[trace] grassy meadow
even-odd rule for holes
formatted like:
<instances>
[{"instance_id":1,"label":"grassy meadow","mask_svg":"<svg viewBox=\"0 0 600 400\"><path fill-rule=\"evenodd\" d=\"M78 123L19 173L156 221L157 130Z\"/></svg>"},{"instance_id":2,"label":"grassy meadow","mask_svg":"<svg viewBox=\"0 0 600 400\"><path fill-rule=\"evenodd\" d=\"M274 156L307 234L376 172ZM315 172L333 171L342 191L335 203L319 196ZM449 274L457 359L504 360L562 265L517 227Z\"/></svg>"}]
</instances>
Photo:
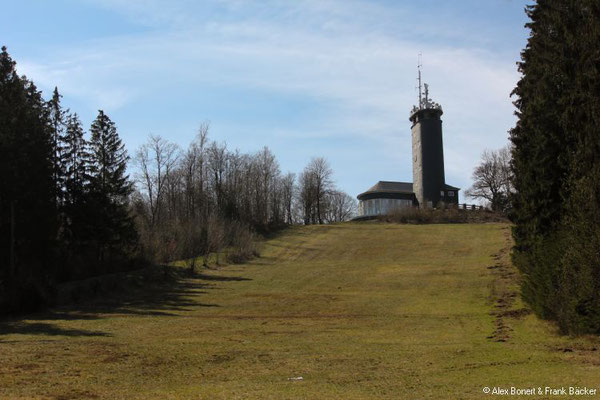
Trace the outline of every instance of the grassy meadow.
<instances>
[{"instance_id":1,"label":"grassy meadow","mask_svg":"<svg viewBox=\"0 0 600 400\"><path fill-rule=\"evenodd\" d=\"M262 245L262 256L244 265L232 265L199 272L165 284L141 283L126 294L110 294L96 300L0 323L0 398L47 399L477 399L497 397L483 394L483 387L579 386L600 387L600 339L591 337L560 337L553 326L531 315L518 298L517 275L509 262L510 228L505 224L404 225L369 222L291 228Z\"/></svg>"}]
</instances>

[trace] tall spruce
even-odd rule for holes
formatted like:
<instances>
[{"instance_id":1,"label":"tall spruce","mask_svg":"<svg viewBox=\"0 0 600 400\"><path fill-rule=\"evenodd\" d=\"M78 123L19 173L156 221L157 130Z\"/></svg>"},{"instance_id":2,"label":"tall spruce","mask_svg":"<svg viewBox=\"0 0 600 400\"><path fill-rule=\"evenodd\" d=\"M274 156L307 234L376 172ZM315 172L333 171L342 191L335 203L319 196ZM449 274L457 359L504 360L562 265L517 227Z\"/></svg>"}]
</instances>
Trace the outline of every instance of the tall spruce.
<instances>
[{"instance_id":1,"label":"tall spruce","mask_svg":"<svg viewBox=\"0 0 600 400\"><path fill-rule=\"evenodd\" d=\"M91 184L93 190L106 196L113 202L119 204L123 204L131 191L131 184L127 175L125 175L128 156L124 146L118 135L115 124L110 119L102 110L99 110L99 114L92 124L90 131L91 135L90 144L90 154L91 158L90 171Z\"/></svg>"},{"instance_id":2,"label":"tall spruce","mask_svg":"<svg viewBox=\"0 0 600 400\"><path fill-rule=\"evenodd\" d=\"M131 248L135 244L136 236L134 225L128 209L128 197L132 191L132 185L126 173L126 168L128 157L124 146L118 135L115 125L101 109L90 130L91 136L89 145L90 153L89 175L90 185L90 200L93 205L95 224L97 228L98 257L100 262L108 261L109 259L122 258Z\"/></svg>"},{"instance_id":3,"label":"tall spruce","mask_svg":"<svg viewBox=\"0 0 600 400\"><path fill-rule=\"evenodd\" d=\"M84 194L88 180L90 157L88 150L88 144L84 136L84 130L78 115L75 113L67 116L65 134L62 140L63 144L62 148L63 154L62 158L65 178L64 186L66 203L75 204Z\"/></svg>"},{"instance_id":4,"label":"tall spruce","mask_svg":"<svg viewBox=\"0 0 600 400\"><path fill-rule=\"evenodd\" d=\"M525 299L540 316L557 320L564 332L600 332L599 267L600 242L598 235L600 225L597 212L600 189L598 128L600 96L598 73L600 46L598 39L599 25L599 3L592 0L540 0L525 10L532 21L526 25L532 31L518 67L523 76L515 89L518 123L512 131L514 184L516 192L513 199L513 211L515 247L514 261L523 274L522 291Z\"/></svg>"},{"instance_id":5,"label":"tall spruce","mask_svg":"<svg viewBox=\"0 0 600 400\"><path fill-rule=\"evenodd\" d=\"M84 130L77 114L67 115L65 134L63 138L63 158L62 156L64 175L64 200L62 208L63 214L63 238L67 254L72 256L83 251L83 247L95 236L94 221L89 218L90 195L89 174L90 155L88 151L88 144L84 136ZM79 271L82 266L72 266Z\"/></svg>"},{"instance_id":6,"label":"tall spruce","mask_svg":"<svg viewBox=\"0 0 600 400\"><path fill-rule=\"evenodd\" d=\"M61 206L64 200L65 181L64 156L64 140L66 125L65 119L67 112L63 110L60 101L62 95L59 94L57 86L55 87L52 98L47 104L50 130L52 135L52 145L53 149L52 154L53 174L53 178L55 186L57 207Z\"/></svg>"}]
</instances>

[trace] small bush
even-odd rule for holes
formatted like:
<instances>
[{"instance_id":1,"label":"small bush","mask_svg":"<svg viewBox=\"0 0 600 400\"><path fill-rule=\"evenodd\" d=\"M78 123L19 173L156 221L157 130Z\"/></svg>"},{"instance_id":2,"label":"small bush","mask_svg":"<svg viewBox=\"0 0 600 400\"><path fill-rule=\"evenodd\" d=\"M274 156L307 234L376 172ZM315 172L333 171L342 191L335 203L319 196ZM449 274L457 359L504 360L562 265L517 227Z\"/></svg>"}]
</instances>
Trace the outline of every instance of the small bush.
<instances>
[{"instance_id":1,"label":"small bush","mask_svg":"<svg viewBox=\"0 0 600 400\"><path fill-rule=\"evenodd\" d=\"M247 226L245 226L240 223L232 223L229 227L228 237L230 238L232 250L227 255L227 261L231 263L238 264L244 263L253 258L260 256L256 243L256 237Z\"/></svg>"}]
</instances>

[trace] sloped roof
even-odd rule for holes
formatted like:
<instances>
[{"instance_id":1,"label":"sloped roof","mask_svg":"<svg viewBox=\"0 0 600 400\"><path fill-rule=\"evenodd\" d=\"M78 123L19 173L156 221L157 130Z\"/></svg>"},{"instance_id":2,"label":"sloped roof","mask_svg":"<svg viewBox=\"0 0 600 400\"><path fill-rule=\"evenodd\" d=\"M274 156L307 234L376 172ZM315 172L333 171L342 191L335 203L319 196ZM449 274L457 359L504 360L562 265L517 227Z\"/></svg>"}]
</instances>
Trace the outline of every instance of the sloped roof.
<instances>
[{"instance_id":1,"label":"sloped roof","mask_svg":"<svg viewBox=\"0 0 600 400\"><path fill-rule=\"evenodd\" d=\"M400 195L404 195L406 194L410 195L414 193L413 188L413 183L411 182L380 181L363 193L359 194L357 197L360 199L364 198L367 195L371 195L367 197L372 197L376 194L388 194L395 198ZM460 189L447 184L446 183L443 190L448 190L459 191ZM403 196L397 198L403 198Z\"/></svg>"},{"instance_id":2,"label":"sloped roof","mask_svg":"<svg viewBox=\"0 0 600 400\"><path fill-rule=\"evenodd\" d=\"M414 199L413 184L408 182L379 181L372 187L365 192L358 195L357 198L360 200L365 200L375 198L410 199Z\"/></svg>"},{"instance_id":3,"label":"sloped roof","mask_svg":"<svg viewBox=\"0 0 600 400\"><path fill-rule=\"evenodd\" d=\"M383 181L378 182L364 193L373 192L394 192L409 193L413 193L413 186L412 182L405 182Z\"/></svg>"},{"instance_id":4,"label":"sloped roof","mask_svg":"<svg viewBox=\"0 0 600 400\"><path fill-rule=\"evenodd\" d=\"M458 190L456 191L460 190L460 188L454 187L450 185L446 184L445 185L445 190Z\"/></svg>"}]
</instances>

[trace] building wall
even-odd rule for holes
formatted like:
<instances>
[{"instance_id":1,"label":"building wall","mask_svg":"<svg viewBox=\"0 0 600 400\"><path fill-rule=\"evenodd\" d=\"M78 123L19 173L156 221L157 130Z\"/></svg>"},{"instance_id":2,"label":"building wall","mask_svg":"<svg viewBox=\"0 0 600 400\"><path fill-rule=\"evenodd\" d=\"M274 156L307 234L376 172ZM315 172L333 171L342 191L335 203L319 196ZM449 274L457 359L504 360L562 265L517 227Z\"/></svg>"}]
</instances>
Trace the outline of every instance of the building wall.
<instances>
[{"instance_id":1,"label":"building wall","mask_svg":"<svg viewBox=\"0 0 600 400\"><path fill-rule=\"evenodd\" d=\"M391 211L398 208L405 208L413 206L413 201L406 199L396 199L379 198L375 199L361 200L360 199L358 207L358 216L366 216L383 215L387 214Z\"/></svg>"},{"instance_id":2,"label":"building wall","mask_svg":"<svg viewBox=\"0 0 600 400\"><path fill-rule=\"evenodd\" d=\"M457 190L446 190L442 192L444 192L444 195L441 200L447 204L458 204L459 202L459 191Z\"/></svg>"}]
</instances>

